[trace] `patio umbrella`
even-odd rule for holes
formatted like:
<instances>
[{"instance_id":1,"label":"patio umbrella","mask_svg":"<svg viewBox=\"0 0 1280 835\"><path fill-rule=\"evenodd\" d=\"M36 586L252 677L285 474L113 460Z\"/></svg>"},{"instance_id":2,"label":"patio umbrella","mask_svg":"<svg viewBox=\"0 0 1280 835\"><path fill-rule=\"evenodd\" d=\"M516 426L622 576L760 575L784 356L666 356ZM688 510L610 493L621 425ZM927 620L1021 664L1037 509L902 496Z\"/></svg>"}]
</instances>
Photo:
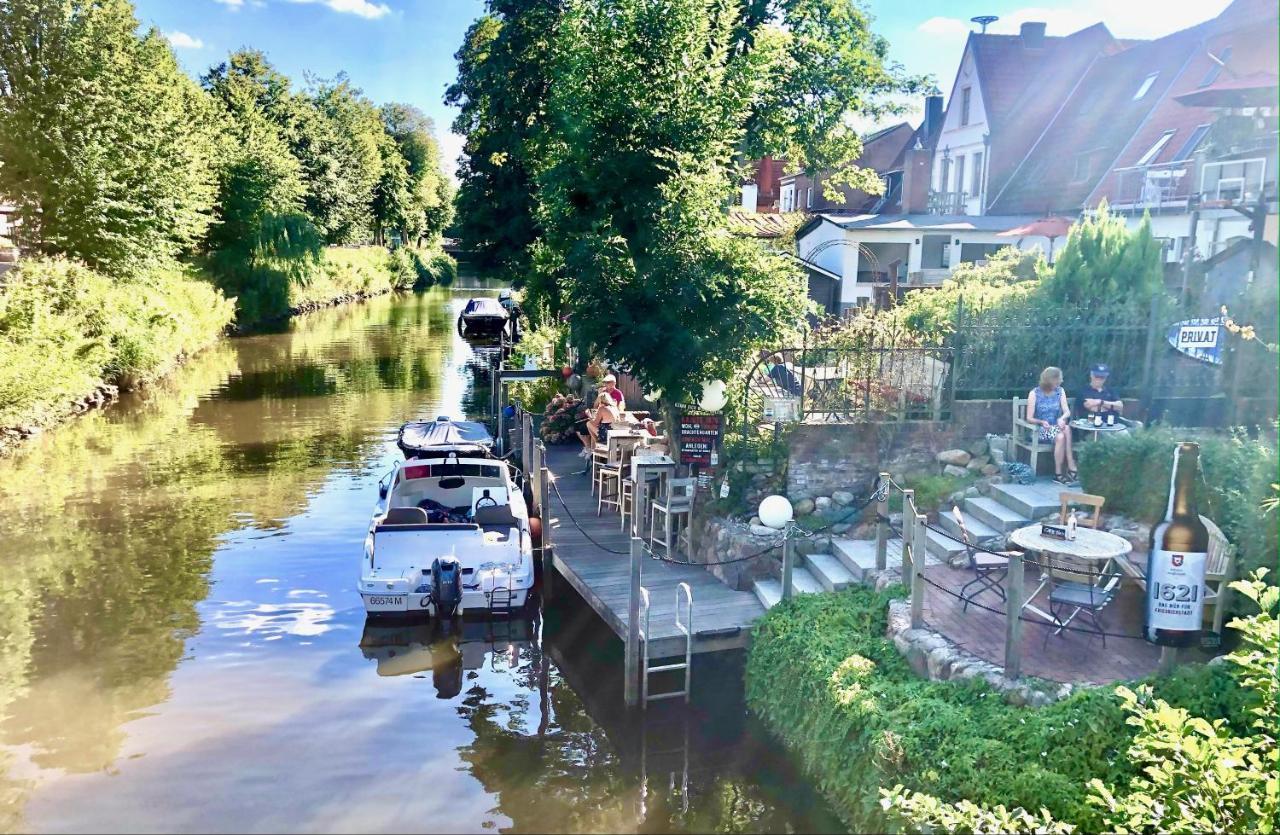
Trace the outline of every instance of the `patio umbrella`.
<instances>
[{"instance_id":1,"label":"patio umbrella","mask_svg":"<svg viewBox=\"0 0 1280 835\"><path fill-rule=\"evenodd\" d=\"M1045 237L1050 240L1048 258L1052 264L1054 240L1067 234L1074 221L1068 218L1057 216L1052 216L1039 219L1003 232L997 233L1001 236L1015 237L1020 239L1027 237Z\"/></svg>"},{"instance_id":2,"label":"patio umbrella","mask_svg":"<svg viewBox=\"0 0 1280 835\"><path fill-rule=\"evenodd\" d=\"M1238 77L1221 78L1209 86L1174 97L1180 104L1189 106L1220 108L1234 108L1274 106L1280 79L1274 73L1258 72Z\"/></svg>"}]
</instances>

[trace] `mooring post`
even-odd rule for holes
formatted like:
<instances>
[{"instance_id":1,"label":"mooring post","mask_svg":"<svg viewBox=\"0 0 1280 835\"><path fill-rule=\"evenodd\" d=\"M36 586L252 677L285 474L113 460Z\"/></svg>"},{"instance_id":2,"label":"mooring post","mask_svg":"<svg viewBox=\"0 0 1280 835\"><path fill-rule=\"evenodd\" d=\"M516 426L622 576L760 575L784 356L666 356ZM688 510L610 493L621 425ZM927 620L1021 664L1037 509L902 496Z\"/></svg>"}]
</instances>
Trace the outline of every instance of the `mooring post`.
<instances>
[{"instance_id":1,"label":"mooring post","mask_svg":"<svg viewBox=\"0 0 1280 835\"><path fill-rule=\"evenodd\" d=\"M1166 676L1171 673L1177 663L1178 653L1178 648L1170 646L1162 646L1157 667L1157 674L1161 676Z\"/></svg>"},{"instance_id":2,"label":"mooring post","mask_svg":"<svg viewBox=\"0 0 1280 835\"><path fill-rule=\"evenodd\" d=\"M1005 677L1012 680L1020 677L1022 624L1021 613L1023 605L1025 565L1022 555L1018 553L1010 556L1008 562L1009 569L1006 582L1006 602Z\"/></svg>"},{"instance_id":3,"label":"mooring post","mask_svg":"<svg viewBox=\"0 0 1280 835\"><path fill-rule=\"evenodd\" d=\"M624 661L624 697L627 707L636 707L640 700L640 684L641 666L644 660L640 658L640 594L642 575L643 543L639 538L633 536L630 541L630 583L628 607L628 629Z\"/></svg>"},{"instance_id":4,"label":"mooring post","mask_svg":"<svg viewBox=\"0 0 1280 835\"><path fill-rule=\"evenodd\" d=\"M916 545L914 537L914 528L916 513L914 502L914 490L907 489L902 491L903 497L902 501L903 529L902 533L903 543L901 554L901 579L904 584L909 582L912 562Z\"/></svg>"},{"instance_id":5,"label":"mooring post","mask_svg":"<svg viewBox=\"0 0 1280 835\"><path fill-rule=\"evenodd\" d=\"M781 598L784 602L793 596L793 568L794 554L792 540L794 522L788 522L783 530L782 555L782 583Z\"/></svg>"},{"instance_id":6,"label":"mooring post","mask_svg":"<svg viewBox=\"0 0 1280 835\"><path fill-rule=\"evenodd\" d=\"M926 564L925 556L926 552L927 517L923 515L916 515L913 527L913 541L910 582L911 598L911 622L913 630L924 627L923 606L925 590L924 575Z\"/></svg>"},{"instance_id":7,"label":"mooring post","mask_svg":"<svg viewBox=\"0 0 1280 835\"><path fill-rule=\"evenodd\" d=\"M887 544L889 531L887 518L888 514L888 499L890 474L882 471L879 475L879 483L881 491L881 497L876 503L877 522L876 531L876 544L875 563L877 572L885 570L887 562Z\"/></svg>"}]
</instances>

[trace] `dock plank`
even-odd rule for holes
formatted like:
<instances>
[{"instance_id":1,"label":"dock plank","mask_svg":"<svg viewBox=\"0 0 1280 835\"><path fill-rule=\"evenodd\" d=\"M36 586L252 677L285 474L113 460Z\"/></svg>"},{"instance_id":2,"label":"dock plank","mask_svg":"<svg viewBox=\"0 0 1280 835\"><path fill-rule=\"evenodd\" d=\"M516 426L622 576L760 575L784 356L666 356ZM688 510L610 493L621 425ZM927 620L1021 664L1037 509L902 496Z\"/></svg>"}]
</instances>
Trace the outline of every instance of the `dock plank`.
<instances>
[{"instance_id":1,"label":"dock plank","mask_svg":"<svg viewBox=\"0 0 1280 835\"><path fill-rule=\"evenodd\" d=\"M570 448L548 448L547 465L555 480L559 497L552 491L547 508L555 568L623 641L627 637L629 617L630 567L628 532L620 529L619 515L607 509L602 516L596 516L596 498L591 494L589 477L582 473L583 463ZM642 582L651 595L649 656L657 658L684 654L684 637L675 624L676 588L682 581L690 586L694 602L694 653L700 653L742 648L750 644L751 626L766 612L753 593L732 590L702 567L679 565L647 558L642 569Z\"/></svg>"}]
</instances>

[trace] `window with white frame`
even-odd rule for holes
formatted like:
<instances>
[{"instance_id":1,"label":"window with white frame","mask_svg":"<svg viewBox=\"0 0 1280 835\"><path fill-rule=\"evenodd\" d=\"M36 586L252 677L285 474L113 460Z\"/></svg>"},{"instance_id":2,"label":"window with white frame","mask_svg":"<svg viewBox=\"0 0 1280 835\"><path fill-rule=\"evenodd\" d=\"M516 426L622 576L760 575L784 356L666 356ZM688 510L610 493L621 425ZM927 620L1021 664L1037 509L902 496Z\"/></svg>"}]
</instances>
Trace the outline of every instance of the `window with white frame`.
<instances>
[{"instance_id":1,"label":"window with white frame","mask_svg":"<svg viewBox=\"0 0 1280 835\"><path fill-rule=\"evenodd\" d=\"M977 196L981 190L982 171L984 154L976 152L973 156L972 169L969 193L974 196Z\"/></svg>"},{"instance_id":2,"label":"window with white frame","mask_svg":"<svg viewBox=\"0 0 1280 835\"><path fill-rule=\"evenodd\" d=\"M794 210L795 206L795 187L793 183L789 183L782 186L780 196L780 208L781 212L789 212Z\"/></svg>"},{"instance_id":3,"label":"window with white frame","mask_svg":"<svg viewBox=\"0 0 1280 835\"><path fill-rule=\"evenodd\" d=\"M806 208L812 208L813 204L813 194L814 190L811 186L806 189L806 200L805 204Z\"/></svg>"},{"instance_id":4,"label":"window with white frame","mask_svg":"<svg viewBox=\"0 0 1280 835\"><path fill-rule=\"evenodd\" d=\"M971 87L964 87L962 90L960 121L961 126L966 126L970 124L971 104Z\"/></svg>"},{"instance_id":5,"label":"window with white frame","mask_svg":"<svg viewBox=\"0 0 1280 835\"><path fill-rule=\"evenodd\" d=\"M1182 161L1188 159L1197 149L1210 129L1210 124L1201 124L1196 127L1183 145L1173 157L1172 161Z\"/></svg>"},{"instance_id":6,"label":"window with white frame","mask_svg":"<svg viewBox=\"0 0 1280 835\"><path fill-rule=\"evenodd\" d=\"M1172 129L1164 132L1148 150L1136 161L1135 166L1144 166L1150 164L1161 152L1176 132L1176 130Z\"/></svg>"},{"instance_id":7,"label":"window with white frame","mask_svg":"<svg viewBox=\"0 0 1280 835\"><path fill-rule=\"evenodd\" d=\"M958 193L963 191L964 187L965 171L965 165L966 159L964 154L956 157L955 172L955 180L954 191Z\"/></svg>"},{"instance_id":8,"label":"window with white frame","mask_svg":"<svg viewBox=\"0 0 1280 835\"><path fill-rule=\"evenodd\" d=\"M1148 92L1158 77L1159 73L1155 72L1147 75L1134 95L1132 100L1135 101L1142 99Z\"/></svg>"}]
</instances>

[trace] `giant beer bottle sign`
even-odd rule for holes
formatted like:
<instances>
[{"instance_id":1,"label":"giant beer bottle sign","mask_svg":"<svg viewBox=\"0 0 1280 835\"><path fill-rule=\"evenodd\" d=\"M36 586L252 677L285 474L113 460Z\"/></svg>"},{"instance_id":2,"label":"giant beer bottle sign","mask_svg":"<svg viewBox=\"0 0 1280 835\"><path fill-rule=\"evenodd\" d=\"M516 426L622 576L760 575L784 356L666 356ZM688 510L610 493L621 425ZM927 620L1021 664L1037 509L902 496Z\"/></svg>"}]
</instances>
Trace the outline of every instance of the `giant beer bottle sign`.
<instances>
[{"instance_id":1,"label":"giant beer bottle sign","mask_svg":"<svg viewBox=\"0 0 1280 835\"><path fill-rule=\"evenodd\" d=\"M1152 554L1149 562L1148 589L1148 626L1152 629L1183 631L1197 631L1201 629L1206 553L1180 553L1156 549Z\"/></svg>"}]
</instances>

